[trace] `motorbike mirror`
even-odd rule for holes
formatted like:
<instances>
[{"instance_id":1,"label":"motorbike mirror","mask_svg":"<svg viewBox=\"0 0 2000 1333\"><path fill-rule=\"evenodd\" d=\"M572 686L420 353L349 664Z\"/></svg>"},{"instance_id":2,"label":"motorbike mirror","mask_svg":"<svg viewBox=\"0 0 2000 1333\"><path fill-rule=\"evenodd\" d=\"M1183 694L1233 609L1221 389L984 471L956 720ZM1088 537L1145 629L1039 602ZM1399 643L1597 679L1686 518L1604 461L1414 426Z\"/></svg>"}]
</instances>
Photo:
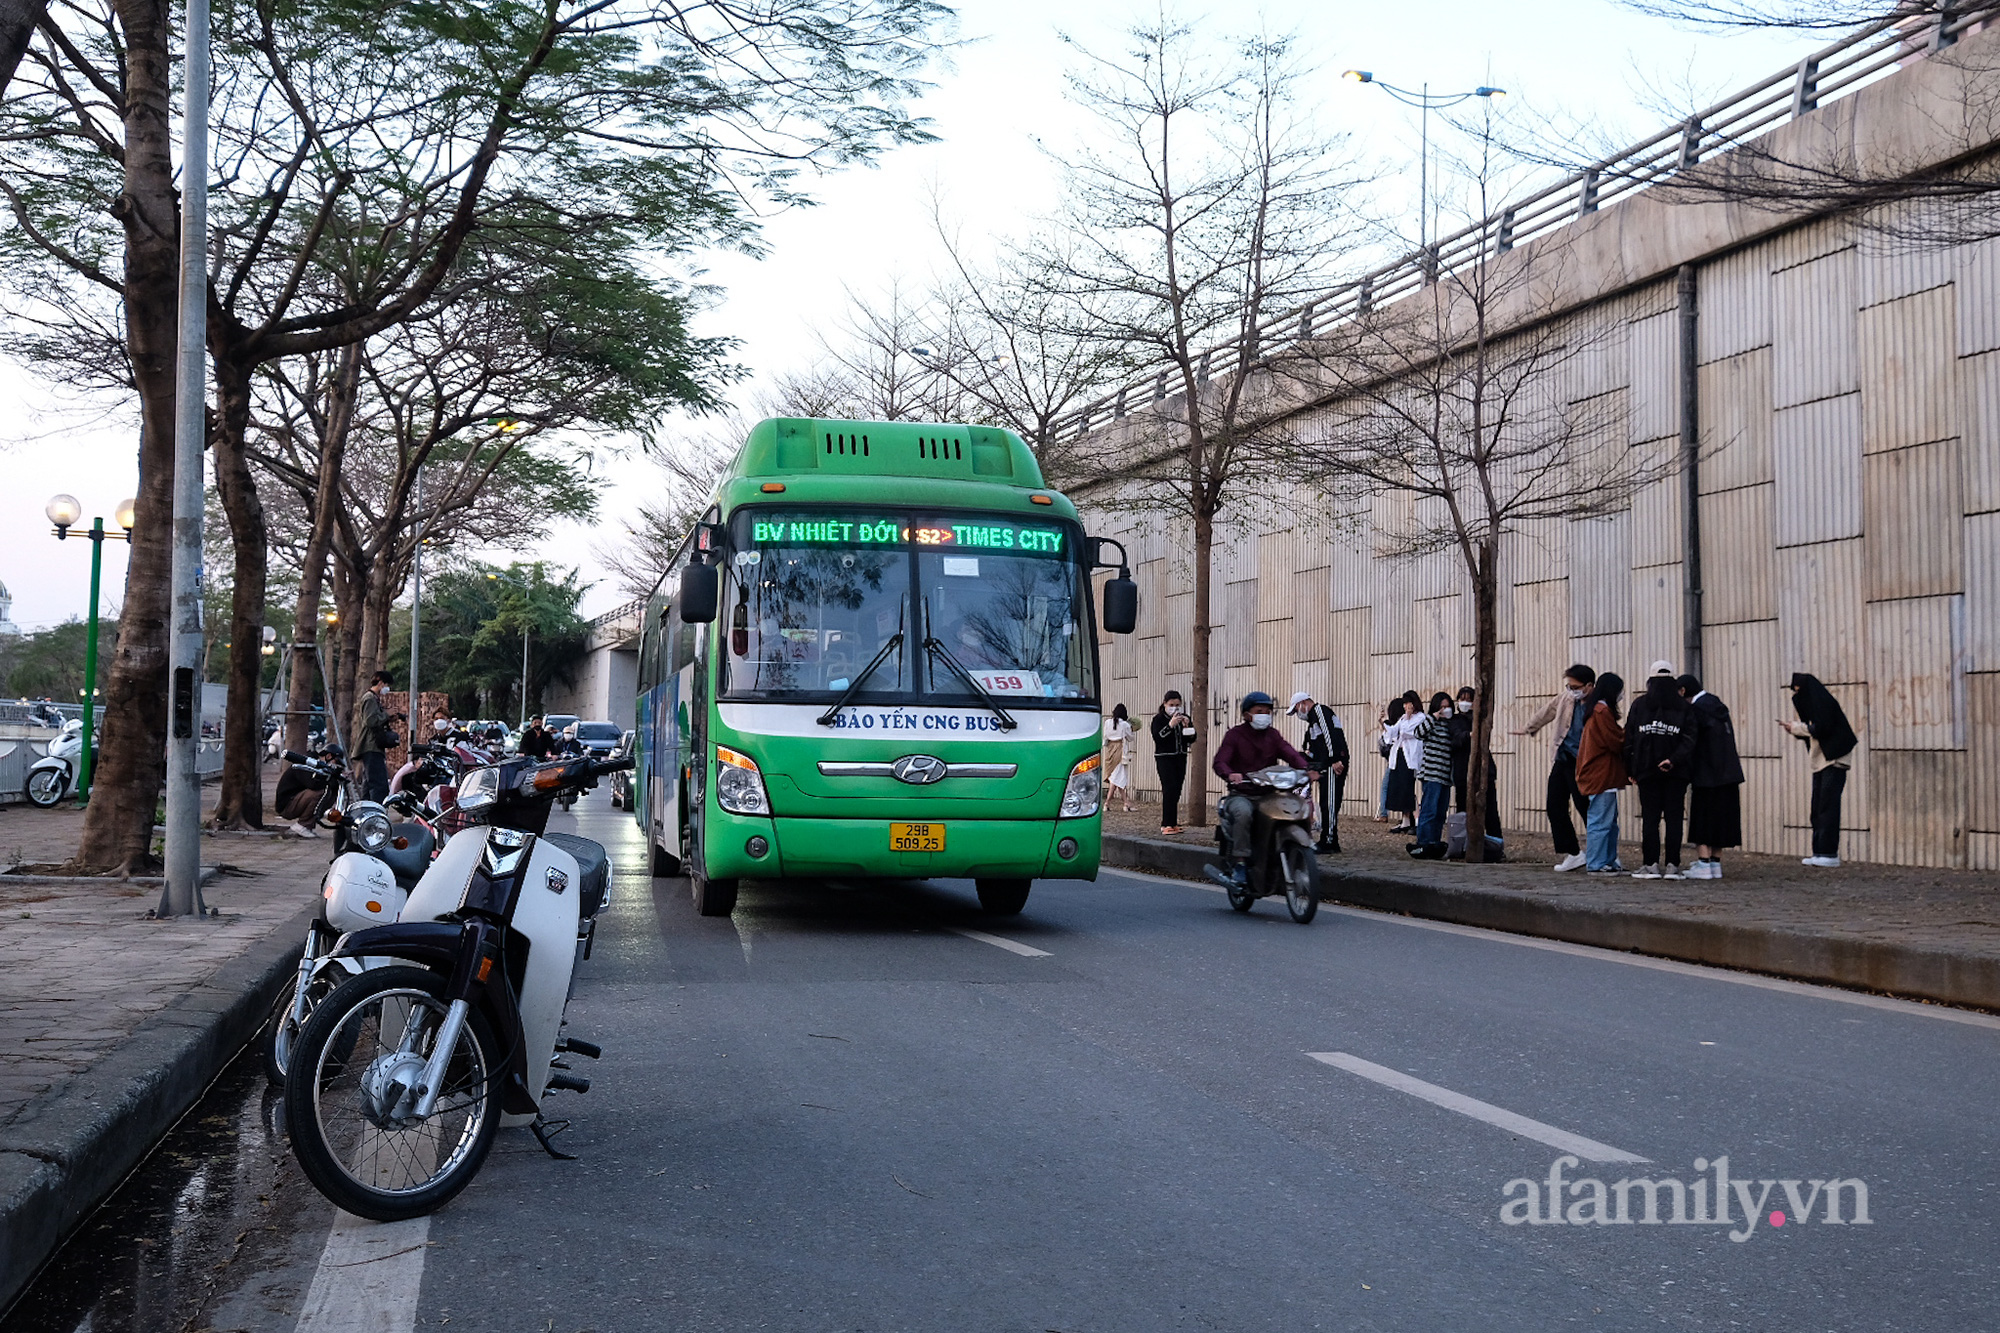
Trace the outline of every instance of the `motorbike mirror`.
<instances>
[{"instance_id":1,"label":"motorbike mirror","mask_svg":"<svg viewBox=\"0 0 2000 1333\"><path fill-rule=\"evenodd\" d=\"M691 564L682 571L680 585L680 617L684 623L709 623L715 620L719 608L720 586L719 568L705 564Z\"/></svg>"},{"instance_id":2,"label":"motorbike mirror","mask_svg":"<svg viewBox=\"0 0 2000 1333\"><path fill-rule=\"evenodd\" d=\"M1106 582L1102 596L1102 626L1108 632L1114 634L1128 634L1135 631L1138 613L1138 591L1136 583L1121 569L1119 576Z\"/></svg>"}]
</instances>

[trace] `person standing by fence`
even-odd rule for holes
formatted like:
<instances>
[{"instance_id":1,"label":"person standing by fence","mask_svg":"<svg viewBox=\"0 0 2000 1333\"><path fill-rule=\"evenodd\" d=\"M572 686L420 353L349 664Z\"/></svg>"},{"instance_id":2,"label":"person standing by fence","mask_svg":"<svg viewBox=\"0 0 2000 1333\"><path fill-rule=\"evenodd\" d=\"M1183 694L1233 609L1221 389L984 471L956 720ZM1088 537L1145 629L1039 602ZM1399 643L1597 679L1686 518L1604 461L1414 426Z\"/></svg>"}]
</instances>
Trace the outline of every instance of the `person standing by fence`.
<instances>
[{"instance_id":1,"label":"person standing by fence","mask_svg":"<svg viewBox=\"0 0 2000 1333\"><path fill-rule=\"evenodd\" d=\"M1688 870L1689 879L1722 879L1723 873L1718 850L1742 845L1740 790L1744 777L1730 713L1723 701L1703 689L1701 681L1692 674L1682 674L1678 682L1681 693L1688 701L1696 719L1696 747L1690 775L1692 784L1688 820L1688 840L1696 846L1698 858Z\"/></svg>"},{"instance_id":2,"label":"person standing by fence","mask_svg":"<svg viewBox=\"0 0 2000 1333\"><path fill-rule=\"evenodd\" d=\"M1186 778L1188 748L1196 732L1178 691L1168 690L1149 728L1153 740L1156 771L1160 779L1162 806L1162 833L1171 835L1183 831L1178 823L1179 805Z\"/></svg>"},{"instance_id":3,"label":"person standing by fence","mask_svg":"<svg viewBox=\"0 0 2000 1333\"><path fill-rule=\"evenodd\" d=\"M1642 870L1633 873L1636 879L1681 879L1683 812L1695 748L1695 716L1681 693L1670 663L1658 660L1652 665L1644 693L1634 700L1626 724L1626 765L1639 789L1642 820Z\"/></svg>"},{"instance_id":4,"label":"person standing by fence","mask_svg":"<svg viewBox=\"0 0 2000 1333\"><path fill-rule=\"evenodd\" d=\"M1841 863L1838 852L1844 789L1850 765L1849 757L1859 742L1840 703L1819 679L1807 673L1795 673L1788 687L1798 720L1777 719L1780 726L1807 743L1812 767L1811 823L1812 827L1812 854L1801 863L1818 868L1837 868Z\"/></svg>"},{"instance_id":5,"label":"person standing by fence","mask_svg":"<svg viewBox=\"0 0 2000 1333\"><path fill-rule=\"evenodd\" d=\"M1339 854L1338 820L1350 754L1342 725L1338 716L1329 706L1315 702L1307 692L1299 692L1292 696L1289 710L1307 723L1303 751L1318 783L1321 827L1315 851L1321 854Z\"/></svg>"},{"instance_id":6,"label":"person standing by fence","mask_svg":"<svg viewBox=\"0 0 2000 1333\"><path fill-rule=\"evenodd\" d=\"M1576 787L1588 799L1586 867L1592 873L1615 873L1624 870L1618 859L1619 819L1618 792L1629 783L1624 757L1625 735L1619 720L1619 702L1623 689L1622 677L1608 671L1597 678L1592 693L1582 705L1585 715L1576 767Z\"/></svg>"},{"instance_id":7,"label":"person standing by fence","mask_svg":"<svg viewBox=\"0 0 2000 1333\"><path fill-rule=\"evenodd\" d=\"M1553 751L1547 786L1546 811L1558 860L1553 869L1562 873L1582 867L1586 861L1570 811L1573 806L1578 819L1586 818L1588 804L1575 779L1583 731L1589 710L1584 704L1597 677L1591 666L1576 663L1566 670L1558 693L1523 726L1512 733L1518 736L1534 736L1553 721Z\"/></svg>"}]
</instances>

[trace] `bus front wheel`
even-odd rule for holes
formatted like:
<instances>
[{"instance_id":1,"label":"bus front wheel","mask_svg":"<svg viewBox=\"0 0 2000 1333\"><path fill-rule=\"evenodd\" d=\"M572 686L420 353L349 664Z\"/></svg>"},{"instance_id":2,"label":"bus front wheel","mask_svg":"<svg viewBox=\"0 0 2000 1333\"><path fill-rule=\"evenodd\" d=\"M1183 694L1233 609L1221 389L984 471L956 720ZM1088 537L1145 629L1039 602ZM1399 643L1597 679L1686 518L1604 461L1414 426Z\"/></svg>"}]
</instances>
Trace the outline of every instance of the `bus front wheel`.
<instances>
[{"instance_id":1,"label":"bus front wheel","mask_svg":"<svg viewBox=\"0 0 2000 1333\"><path fill-rule=\"evenodd\" d=\"M1022 911L1029 896L1032 881L1026 878L982 879L975 880L977 895L984 911L998 915L1013 915Z\"/></svg>"},{"instance_id":2,"label":"bus front wheel","mask_svg":"<svg viewBox=\"0 0 2000 1333\"><path fill-rule=\"evenodd\" d=\"M697 872L690 877L693 900L700 915L707 917L725 917L732 914L737 900L739 881L733 878L716 879Z\"/></svg>"}]
</instances>

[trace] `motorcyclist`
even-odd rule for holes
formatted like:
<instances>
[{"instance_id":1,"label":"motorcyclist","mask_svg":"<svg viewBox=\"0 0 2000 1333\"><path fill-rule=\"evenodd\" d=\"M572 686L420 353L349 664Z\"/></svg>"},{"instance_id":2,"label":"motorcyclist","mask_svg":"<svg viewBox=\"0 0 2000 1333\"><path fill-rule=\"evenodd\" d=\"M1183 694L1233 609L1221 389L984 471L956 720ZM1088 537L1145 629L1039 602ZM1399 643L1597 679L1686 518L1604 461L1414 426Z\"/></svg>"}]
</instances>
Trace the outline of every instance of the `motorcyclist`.
<instances>
[{"instance_id":1,"label":"motorcyclist","mask_svg":"<svg viewBox=\"0 0 2000 1333\"><path fill-rule=\"evenodd\" d=\"M1307 769L1307 761L1273 725L1277 705L1271 695L1259 690L1244 695L1239 708L1243 721L1226 732L1212 760L1213 771L1232 787L1219 803L1218 812L1226 855L1232 860L1231 873L1239 883L1248 883L1248 860L1252 853L1250 834L1254 805L1250 797L1237 790L1248 783L1245 775L1271 766L1281 760L1295 768Z\"/></svg>"},{"instance_id":2,"label":"motorcyclist","mask_svg":"<svg viewBox=\"0 0 2000 1333\"><path fill-rule=\"evenodd\" d=\"M300 765L289 765L280 776L274 796L274 807L281 816L294 822L292 832L300 838L314 838L318 836L312 822L322 795L331 779L311 769ZM316 752L316 756L337 767L344 762L344 751L338 745L328 745Z\"/></svg>"}]
</instances>

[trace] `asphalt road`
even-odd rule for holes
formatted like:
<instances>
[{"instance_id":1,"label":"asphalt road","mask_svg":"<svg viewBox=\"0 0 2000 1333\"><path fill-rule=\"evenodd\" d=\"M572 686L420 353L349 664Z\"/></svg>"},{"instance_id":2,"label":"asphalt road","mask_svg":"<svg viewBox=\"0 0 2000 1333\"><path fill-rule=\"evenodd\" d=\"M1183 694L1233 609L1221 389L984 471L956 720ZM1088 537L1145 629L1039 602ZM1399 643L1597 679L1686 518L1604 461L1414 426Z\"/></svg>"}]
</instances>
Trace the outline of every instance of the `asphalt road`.
<instances>
[{"instance_id":1,"label":"asphalt road","mask_svg":"<svg viewBox=\"0 0 2000 1333\"><path fill-rule=\"evenodd\" d=\"M597 793L576 808L576 828L610 845L621 874L572 1012L573 1030L605 1045L590 1094L561 1099L576 1162L551 1161L522 1130L506 1134L478 1181L440 1215L391 1233L341 1226L290 1165L254 1068L229 1080L12 1314L6 1333L179 1329L332 1330L957 1330L1664 1329L1925 1330L1990 1327L1999 1304L1999 1019L1333 908L1300 928L1271 900L1244 918L1204 887L1107 871L1096 884L1040 883L1020 918L981 917L969 884L746 886L733 920L698 918L681 880L648 880L635 829ZM1727 1221L1673 1221L1671 1188L1622 1190L1616 1182L1642 1177L1686 1187L1684 1219L1727 1213ZM1549 1175L1564 1153L1561 1222L1545 1221Z\"/></svg>"}]
</instances>

